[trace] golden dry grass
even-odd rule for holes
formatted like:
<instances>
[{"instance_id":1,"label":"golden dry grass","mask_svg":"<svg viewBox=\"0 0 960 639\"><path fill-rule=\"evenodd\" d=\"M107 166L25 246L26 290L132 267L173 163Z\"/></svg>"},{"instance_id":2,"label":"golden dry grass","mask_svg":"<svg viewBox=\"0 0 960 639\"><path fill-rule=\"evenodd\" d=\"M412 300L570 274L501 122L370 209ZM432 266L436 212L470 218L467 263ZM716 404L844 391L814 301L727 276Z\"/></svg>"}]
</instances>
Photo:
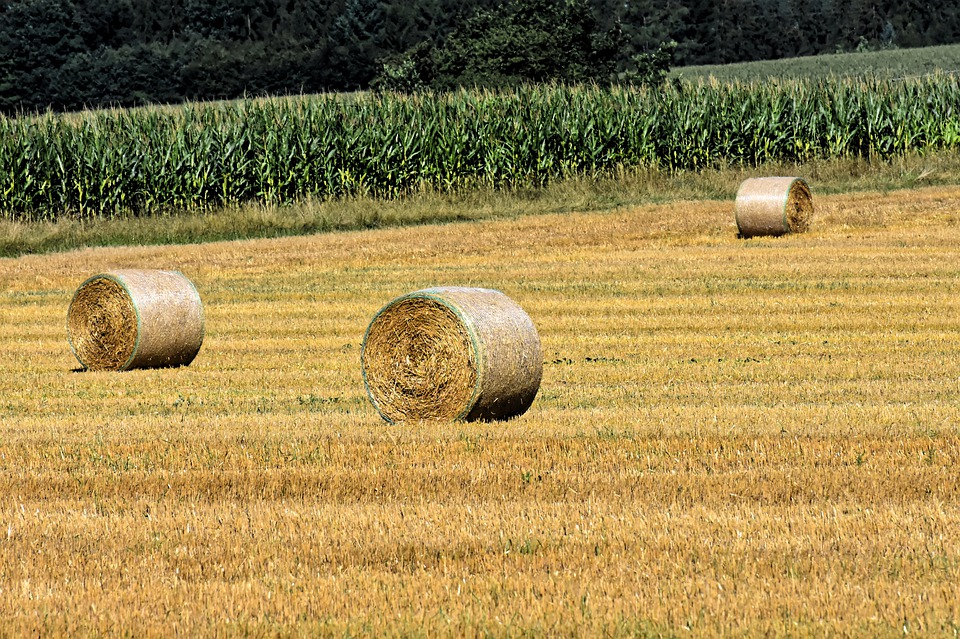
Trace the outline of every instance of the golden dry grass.
<instances>
[{"instance_id":1,"label":"golden dry grass","mask_svg":"<svg viewBox=\"0 0 960 639\"><path fill-rule=\"evenodd\" d=\"M296 635L555 636L958 635L960 619L960 188L820 197L811 230L803 236L737 241L731 202L683 203L626 210L196 246L94 250L0 261L0 610L3 635ZM364 330L379 307L402 293L437 285L497 287L519 303L537 324L546 358L539 396L523 418L494 424L385 424L365 398L358 353ZM66 309L74 290L88 275L116 268L177 268L196 284L204 301L207 332L202 351L188 369L81 373L66 343Z\"/></svg>"}]
</instances>

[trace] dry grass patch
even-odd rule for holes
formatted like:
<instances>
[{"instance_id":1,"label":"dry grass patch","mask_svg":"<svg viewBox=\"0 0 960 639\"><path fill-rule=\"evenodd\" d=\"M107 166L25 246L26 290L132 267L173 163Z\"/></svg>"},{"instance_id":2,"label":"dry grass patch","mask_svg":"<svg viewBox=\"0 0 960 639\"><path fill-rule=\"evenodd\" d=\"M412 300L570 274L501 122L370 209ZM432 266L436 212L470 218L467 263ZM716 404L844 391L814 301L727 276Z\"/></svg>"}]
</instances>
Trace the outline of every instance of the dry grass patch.
<instances>
[{"instance_id":1,"label":"dry grass patch","mask_svg":"<svg viewBox=\"0 0 960 639\"><path fill-rule=\"evenodd\" d=\"M684 203L612 211L200 246L109 249L0 261L0 485L0 603L6 632L52 636L108 634L168 635L356 634L449 636L595 634L870 636L912 633L950 637L960 630L960 474L960 243L960 188L818 197L815 221L807 234L737 241L731 202ZM521 418L499 423L384 423L365 395L359 349L369 320L385 302L406 292L440 284L497 288L518 302L536 324L545 359L538 398ZM186 369L79 372L66 340L65 313L80 273L124 268L180 269L203 291L206 322L203 356Z\"/></svg>"}]
</instances>

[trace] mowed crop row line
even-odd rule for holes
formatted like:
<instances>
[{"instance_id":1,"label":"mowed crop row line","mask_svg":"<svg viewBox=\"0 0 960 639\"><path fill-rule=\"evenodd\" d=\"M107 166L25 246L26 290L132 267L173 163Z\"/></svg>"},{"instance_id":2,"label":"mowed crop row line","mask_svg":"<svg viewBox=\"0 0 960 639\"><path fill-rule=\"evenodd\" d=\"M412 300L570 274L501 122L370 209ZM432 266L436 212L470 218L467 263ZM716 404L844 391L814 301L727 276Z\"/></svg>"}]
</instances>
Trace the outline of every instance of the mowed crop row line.
<instances>
[{"instance_id":1,"label":"mowed crop row line","mask_svg":"<svg viewBox=\"0 0 960 639\"><path fill-rule=\"evenodd\" d=\"M578 633L715 635L720 632L868 636L916 631L949 635L960 629L960 473L960 248L960 188L821 197L811 232L777 239L736 240L730 202L681 203L632 209L208 245L101 249L0 261L0 576L0 608L11 631L57 636L136 630L139 635L311 632L456 636ZM382 306L402 293L437 285L484 286L505 291L530 314L543 340L544 378L528 413L509 422L386 424L367 400L360 371L360 347L367 324ZM194 281L204 302L208 334L195 362L183 369L80 373L66 342L66 309L75 288L89 275L115 268L177 268Z\"/></svg>"}]
</instances>

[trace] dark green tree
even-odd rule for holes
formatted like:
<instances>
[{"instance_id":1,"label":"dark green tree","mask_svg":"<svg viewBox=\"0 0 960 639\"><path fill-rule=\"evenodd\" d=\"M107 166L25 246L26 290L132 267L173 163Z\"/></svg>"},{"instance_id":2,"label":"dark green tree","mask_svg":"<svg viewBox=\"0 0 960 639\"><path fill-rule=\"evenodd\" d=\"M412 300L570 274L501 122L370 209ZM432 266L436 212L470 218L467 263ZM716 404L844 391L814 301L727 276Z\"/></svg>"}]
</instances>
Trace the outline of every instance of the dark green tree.
<instances>
[{"instance_id":1,"label":"dark green tree","mask_svg":"<svg viewBox=\"0 0 960 639\"><path fill-rule=\"evenodd\" d=\"M383 47L385 38L384 23L385 19L381 4L378 0L346 0L343 13L336 18L331 26L329 37L329 60L331 68L331 78L334 88L342 90L357 90L368 86L378 72L377 60L385 54Z\"/></svg>"},{"instance_id":2,"label":"dark green tree","mask_svg":"<svg viewBox=\"0 0 960 639\"><path fill-rule=\"evenodd\" d=\"M282 93L366 89L379 72L378 87L405 90L471 85L496 86L550 80L574 82L591 81L654 82L665 66L774 58L867 48L927 46L960 42L960 5L930 0L531 0L171 0L0 0L0 112L65 109Z\"/></svg>"},{"instance_id":3,"label":"dark green tree","mask_svg":"<svg viewBox=\"0 0 960 639\"><path fill-rule=\"evenodd\" d=\"M62 100L59 96L59 68L73 55L87 50L86 40L94 36L69 0L27 0L0 5L0 109L7 111L44 109L49 103L59 107Z\"/></svg>"},{"instance_id":4,"label":"dark green tree","mask_svg":"<svg viewBox=\"0 0 960 639\"><path fill-rule=\"evenodd\" d=\"M573 82L608 81L616 69L617 44L613 34L602 32L591 7L585 0L513 0L494 9L479 11L460 26L437 48L432 57L436 75L429 82L438 89L458 86L503 87L521 84L552 81Z\"/></svg>"},{"instance_id":5,"label":"dark green tree","mask_svg":"<svg viewBox=\"0 0 960 639\"><path fill-rule=\"evenodd\" d=\"M616 32L618 36L618 68L622 71L633 68L632 60L637 55L651 54L659 49L663 44L676 40L679 31L688 19L689 11L681 0L594 0L602 29Z\"/></svg>"}]
</instances>

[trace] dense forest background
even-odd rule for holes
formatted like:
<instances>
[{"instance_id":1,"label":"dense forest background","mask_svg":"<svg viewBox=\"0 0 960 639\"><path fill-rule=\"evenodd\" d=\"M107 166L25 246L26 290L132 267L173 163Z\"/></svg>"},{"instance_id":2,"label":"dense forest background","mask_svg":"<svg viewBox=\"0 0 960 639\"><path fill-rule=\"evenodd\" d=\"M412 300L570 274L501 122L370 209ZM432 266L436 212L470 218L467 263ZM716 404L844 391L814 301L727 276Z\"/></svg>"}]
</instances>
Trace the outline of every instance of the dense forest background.
<instances>
[{"instance_id":1,"label":"dense forest background","mask_svg":"<svg viewBox=\"0 0 960 639\"><path fill-rule=\"evenodd\" d=\"M408 84L441 87L459 84L509 84L518 78L607 81L632 77L652 56L668 54L671 65L705 64L770 59L870 48L927 46L960 42L960 3L916 0L512 0L508 3L479 0L0 0L0 113L178 102L188 99L222 99L249 95L351 91L379 85L391 87L391 78Z\"/></svg>"}]
</instances>

